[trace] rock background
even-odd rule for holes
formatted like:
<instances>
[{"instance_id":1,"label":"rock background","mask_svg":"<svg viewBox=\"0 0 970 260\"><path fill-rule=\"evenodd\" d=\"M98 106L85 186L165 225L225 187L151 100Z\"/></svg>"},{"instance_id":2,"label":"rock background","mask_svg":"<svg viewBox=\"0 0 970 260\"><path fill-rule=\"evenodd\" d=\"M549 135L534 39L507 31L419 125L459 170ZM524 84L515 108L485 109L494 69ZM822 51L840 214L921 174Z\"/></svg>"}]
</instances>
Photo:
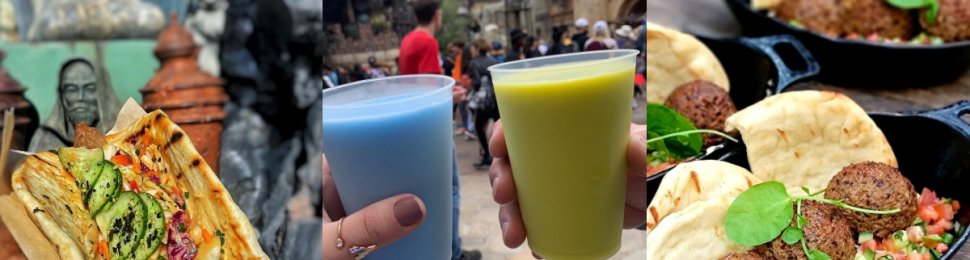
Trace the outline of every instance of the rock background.
<instances>
[{"instance_id":1,"label":"rock background","mask_svg":"<svg viewBox=\"0 0 970 260\"><path fill-rule=\"evenodd\" d=\"M228 0L229 4L225 17L225 28L220 43L221 75L227 81L226 90L232 99L226 108L228 114L223 135L220 177L235 200L260 232L259 242L271 259L322 259L320 230L322 224L320 191L322 182L321 159L322 144L320 140L322 114L320 101L322 62L322 3L317 0Z\"/></svg>"}]
</instances>

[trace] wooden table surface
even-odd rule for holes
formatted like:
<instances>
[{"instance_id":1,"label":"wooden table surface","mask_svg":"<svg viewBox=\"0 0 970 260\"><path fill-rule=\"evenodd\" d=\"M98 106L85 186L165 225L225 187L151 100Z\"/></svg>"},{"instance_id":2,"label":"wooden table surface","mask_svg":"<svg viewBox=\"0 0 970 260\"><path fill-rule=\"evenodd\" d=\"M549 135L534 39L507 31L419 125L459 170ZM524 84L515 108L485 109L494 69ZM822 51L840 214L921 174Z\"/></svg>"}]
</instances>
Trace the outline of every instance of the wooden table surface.
<instances>
[{"instance_id":1,"label":"wooden table surface","mask_svg":"<svg viewBox=\"0 0 970 260\"><path fill-rule=\"evenodd\" d=\"M866 110L870 112L892 112L918 110L925 110L944 107L953 103L964 100L970 100L970 70L954 82L938 86L918 88L877 89L867 88L856 88L849 86L836 86L812 81L802 82L792 86L788 90L824 90L841 92L850 97ZM648 0L647 5L647 19L651 22L678 29L682 31L712 37L735 37L740 35L740 27L723 0ZM970 245L961 247L953 259L970 260ZM963 116L964 120L969 122L970 116Z\"/></svg>"}]
</instances>

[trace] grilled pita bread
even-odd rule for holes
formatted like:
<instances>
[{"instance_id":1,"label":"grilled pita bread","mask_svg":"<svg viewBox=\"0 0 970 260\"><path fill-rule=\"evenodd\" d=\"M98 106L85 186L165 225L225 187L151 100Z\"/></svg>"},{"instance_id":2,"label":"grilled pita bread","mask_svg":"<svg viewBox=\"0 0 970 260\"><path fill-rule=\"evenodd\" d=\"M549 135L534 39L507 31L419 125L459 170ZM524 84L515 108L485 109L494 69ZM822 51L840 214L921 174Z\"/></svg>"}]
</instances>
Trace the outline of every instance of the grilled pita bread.
<instances>
[{"instance_id":1,"label":"grilled pita bread","mask_svg":"<svg viewBox=\"0 0 970 260\"><path fill-rule=\"evenodd\" d=\"M59 160L56 154L48 152L29 155L22 164L15 169L12 184L16 198L24 205L31 216L55 247L62 259L85 259L94 254L99 232L94 220L90 215L82 200L80 191L75 183L75 178L61 168Z\"/></svg>"},{"instance_id":2,"label":"grilled pita bread","mask_svg":"<svg viewBox=\"0 0 970 260\"><path fill-rule=\"evenodd\" d=\"M647 44L647 101L653 103L664 103L668 96L680 85L697 80L701 80L711 82L729 92L729 82L725 71L718 59L707 46L694 37L690 35L652 23L647 23L647 30L646 34Z\"/></svg>"},{"instance_id":3,"label":"grilled pita bread","mask_svg":"<svg viewBox=\"0 0 970 260\"><path fill-rule=\"evenodd\" d=\"M683 163L678 165L665 175L653 199L648 206L647 225L648 231L654 228L668 216L681 210L696 202L727 197L735 197L753 185L762 182L745 169L730 163L712 160L702 160Z\"/></svg>"},{"instance_id":4,"label":"grilled pita bread","mask_svg":"<svg viewBox=\"0 0 970 260\"><path fill-rule=\"evenodd\" d=\"M863 161L871 161L885 163L894 167L898 167L894 153L885 136L863 109L849 98L839 93L819 91L794 91L771 96L729 117L727 121L727 131L739 130L747 147L747 155L753 174L763 180L777 180L785 183L789 193L804 194L801 188L803 186L815 191L824 189L831 178L847 165Z\"/></svg>"},{"instance_id":5,"label":"grilled pita bread","mask_svg":"<svg viewBox=\"0 0 970 260\"><path fill-rule=\"evenodd\" d=\"M685 208L664 218L647 236L647 259L717 259L727 254L746 251L750 249L736 244L729 240L724 229L724 220L727 210L736 197L718 197L692 203Z\"/></svg>"}]
</instances>

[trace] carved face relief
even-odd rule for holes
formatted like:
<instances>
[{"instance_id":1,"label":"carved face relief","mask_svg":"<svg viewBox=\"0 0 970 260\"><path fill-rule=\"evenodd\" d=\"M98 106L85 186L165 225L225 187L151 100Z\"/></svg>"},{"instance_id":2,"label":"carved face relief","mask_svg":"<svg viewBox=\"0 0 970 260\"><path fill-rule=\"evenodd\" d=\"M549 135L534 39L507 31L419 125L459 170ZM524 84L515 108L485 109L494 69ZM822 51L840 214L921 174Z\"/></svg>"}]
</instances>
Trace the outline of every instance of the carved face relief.
<instances>
[{"instance_id":1,"label":"carved face relief","mask_svg":"<svg viewBox=\"0 0 970 260\"><path fill-rule=\"evenodd\" d=\"M60 97L65 113L72 126L79 123L85 123L93 126L95 122L99 119L98 108L97 86L96 76L91 65L85 62L74 62L66 66L61 73L60 86Z\"/></svg>"}]
</instances>

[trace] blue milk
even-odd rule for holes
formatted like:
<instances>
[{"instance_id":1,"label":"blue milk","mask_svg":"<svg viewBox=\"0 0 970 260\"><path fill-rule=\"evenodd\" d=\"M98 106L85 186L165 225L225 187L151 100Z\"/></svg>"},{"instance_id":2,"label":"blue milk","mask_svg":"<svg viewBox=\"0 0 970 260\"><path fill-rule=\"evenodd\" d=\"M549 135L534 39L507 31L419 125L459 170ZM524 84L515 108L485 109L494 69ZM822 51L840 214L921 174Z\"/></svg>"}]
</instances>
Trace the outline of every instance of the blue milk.
<instances>
[{"instance_id":1,"label":"blue milk","mask_svg":"<svg viewBox=\"0 0 970 260\"><path fill-rule=\"evenodd\" d=\"M411 93L349 103L347 107L325 107L323 113L323 147L344 208L349 215L373 203L401 193L412 193L421 198L427 209L426 219L415 232L392 244L377 250L366 259L425 260L451 259L452 181L452 104L450 88L432 93ZM355 245L348 243L343 250Z\"/></svg>"}]
</instances>

